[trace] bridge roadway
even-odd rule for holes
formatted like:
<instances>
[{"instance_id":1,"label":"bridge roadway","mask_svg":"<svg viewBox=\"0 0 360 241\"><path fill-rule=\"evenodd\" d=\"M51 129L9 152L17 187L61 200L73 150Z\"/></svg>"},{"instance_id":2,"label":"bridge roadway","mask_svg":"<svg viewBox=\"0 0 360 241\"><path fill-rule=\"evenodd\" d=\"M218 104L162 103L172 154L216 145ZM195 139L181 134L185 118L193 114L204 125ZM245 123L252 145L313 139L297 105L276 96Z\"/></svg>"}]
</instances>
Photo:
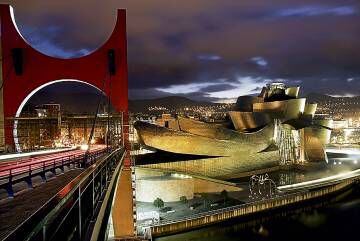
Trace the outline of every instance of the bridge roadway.
<instances>
[{"instance_id":1,"label":"bridge roadway","mask_svg":"<svg viewBox=\"0 0 360 241\"><path fill-rule=\"evenodd\" d=\"M9 158L11 160L2 160L2 162L0 162L0 176L3 171L7 171L7 167L14 167L19 168L24 166L27 164L35 164L44 161L46 161L54 159L64 158L73 156L82 155L85 153L85 150L75 149L69 149L71 150L64 151L58 150L57 152L48 154L39 154L31 155L28 157L22 158L18 158L14 160L13 160ZM105 149L106 146L102 145L91 146L91 152L99 150Z\"/></svg>"},{"instance_id":2,"label":"bridge roadway","mask_svg":"<svg viewBox=\"0 0 360 241\"><path fill-rule=\"evenodd\" d=\"M33 189L21 191L16 194L14 198L10 199L4 199L0 200L0 240L1 240L37 210L42 206L53 196L57 193L68 183L79 175L83 171L80 169L74 169L68 171L65 173L54 178L48 180L48 182L41 184L37 186L35 184Z\"/></svg>"},{"instance_id":3,"label":"bridge roadway","mask_svg":"<svg viewBox=\"0 0 360 241\"><path fill-rule=\"evenodd\" d=\"M56 153L74 150L78 148L76 147L67 147L63 148L60 148L48 149L33 151L17 153L13 153L1 154L0 157L0 164L1 162L2 161L7 162L13 160L29 157L31 157L43 155Z\"/></svg>"},{"instance_id":4,"label":"bridge roadway","mask_svg":"<svg viewBox=\"0 0 360 241\"><path fill-rule=\"evenodd\" d=\"M57 210L53 205L57 202L72 202L73 199L65 196L72 195L75 199L78 192L73 192L72 189L76 183L83 183L79 185L82 196L81 204L84 214L93 214L98 207L110 179L111 170L114 170L115 165L122 150L118 149L112 152L107 152L106 146L95 146L91 152L92 154L100 152L102 155L93 160L90 164L88 168L79 168L71 169L65 173L51 179L47 182L37 186L31 190L19 193L12 199L6 199L0 200L0 241L7 237L6 240L21 240L30 234L24 232L29 228L40 223L38 219L43 218L53 210ZM86 151L76 150L56 155L48 155L33 159L31 165L36 165L40 162L48 161L54 157L71 157L79 155L83 159ZM17 164L11 164L17 168L24 166L22 161ZM0 170L7 169L9 165L1 165ZM88 208L89 204L93 206L93 211L89 212ZM72 215L68 220L72 220ZM20 231L13 232L15 229Z\"/></svg>"},{"instance_id":5,"label":"bridge roadway","mask_svg":"<svg viewBox=\"0 0 360 241\"><path fill-rule=\"evenodd\" d=\"M6 203L2 205L0 200L0 240L12 241L27 240L41 241L50 240L91 240L104 240L92 237L104 237L108 221L112 198L114 194L117 181L123 163L125 152L123 147L118 147L96 159L91 165L84 169L75 169L75 171L80 171L79 175L64 179L61 185L57 186L55 192L51 184L66 176L69 172L59 176L33 190L19 194L13 199L5 199ZM2 228L2 224L6 224L9 228ZM15 204L23 205L20 207Z\"/></svg>"},{"instance_id":6,"label":"bridge roadway","mask_svg":"<svg viewBox=\"0 0 360 241\"><path fill-rule=\"evenodd\" d=\"M9 197L14 197L13 185L25 181L28 185L29 189L33 187L32 177L41 176L43 182L46 182L46 173L51 171L55 177L57 169L61 170L61 174L65 172L65 167L80 167L86 162L94 160L106 151L106 145L96 145L91 147L90 151L87 154L85 150L77 149L49 154L27 157L14 160L4 161L0 163L0 189L6 189Z\"/></svg>"}]
</instances>

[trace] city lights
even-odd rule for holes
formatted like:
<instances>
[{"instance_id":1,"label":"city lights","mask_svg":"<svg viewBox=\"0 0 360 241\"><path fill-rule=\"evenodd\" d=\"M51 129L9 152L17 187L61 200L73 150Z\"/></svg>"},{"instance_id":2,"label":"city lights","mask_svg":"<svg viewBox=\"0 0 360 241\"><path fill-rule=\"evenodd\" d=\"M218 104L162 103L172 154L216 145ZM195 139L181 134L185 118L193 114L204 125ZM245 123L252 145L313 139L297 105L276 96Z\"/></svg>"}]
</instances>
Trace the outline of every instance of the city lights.
<instances>
[{"instance_id":1,"label":"city lights","mask_svg":"<svg viewBox=\"0 0 360 241\"><path fill-rule=\"evenodd\" d=\"M211 1L83 1L37 0L33 2L13 0L0 6L0 239L4 241L75 240L79 241L102 240L156 241L185 240L199 241L274 240L279 241L313 239L335 241L358 236L360 201L360 51L360 3L355 0L279 1L233 0Z\"/></svg>"}]
</instances>

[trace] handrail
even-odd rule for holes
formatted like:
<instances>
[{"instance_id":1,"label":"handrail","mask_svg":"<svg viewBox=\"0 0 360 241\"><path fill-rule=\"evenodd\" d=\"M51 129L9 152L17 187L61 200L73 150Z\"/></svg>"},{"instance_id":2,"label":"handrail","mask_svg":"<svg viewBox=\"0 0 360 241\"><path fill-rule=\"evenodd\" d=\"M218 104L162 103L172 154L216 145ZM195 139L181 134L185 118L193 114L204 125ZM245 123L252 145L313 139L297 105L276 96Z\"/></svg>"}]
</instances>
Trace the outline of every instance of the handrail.
<instances>
[{"instance_id":1,"label":"handrail","mask_svg":"<svg viewBox=\"0 0 360 241\"><path fill-rule=\"evenodd\" d=\"M116 168L112 177L109 185L108 190L105 196L97 217L96 222L94 225L93 231L91 235L90 241L100 241L105 240L106 235L106 231L109 219L109 217L111 214L111 210L112 204L116 190L119 177L119 174L123 167L123 162L121 162ZM122 158L122 161L125 156L126 154L124 151Z\"/></svg>"},{"instance_id":2,"label":"handrail","mask_svg":"<svg viewBox=\"0 0 360 241\"><path fill-rule=\"evenodd\" d=\"M112 166L114 159L116 159L114 163L119 161L117 157L119 154L124 152L124 148L118 148L111 153L108 157L91 165L69 183L50 199L28 218L19 225L10 234L6 236L4 240L8 241L12 240L16 241L21 240L49 240L49 233L46 234L45 229L48 228L52 221L60 216L61 216L63 210L70 212L72 208L68 208L68 204L74 205L81 202L81 197L90 187L88 183L95 180L94 178L99 177L102 184L105 178L105 187L107 183L105 172L107 172ZM106 188L106 187L101 189L100 198ZM62 222L69 216L65 215L62 220ZM96 207L93 202L93 212ZM44 232L41 232L42 228ZM56 225L61 225L56 223Z\"/></svg>"},{"instance_id":3,"label":"handrail","mask_svg":"<svg viewBox=\"0 0 360 241\"><path fill-rule=\"evenodd\" d=\"M60 160L70 157L68 156L79 157L84 157L85 153L86 152L82 153L74 153L76 154L70 153L70 155L64 156L58 158L52 159L54 158L50 158L43 160L33 161L30 163L25 163L17 164L14 168L13 166L15 165L10 165L9 167L5 168L2 170L0 172L5 172L11 170L17 169L23 167L25 167L37 164L45 162L47 162L55 160ZM102 152L106 149L105 148L100 150L96 149L97 150L90 152L93 153L97 153ZM32 159L31 157L30 161Z\"/></svg>"},{"instance_id":4,"label":"handrail","mask_svg":"<svg viewBox=\"0 0 360 241\"><path fill-rule=\"evenodd\" d=\"M94 160L104 153L111 150L107 148L101 148L97 147L89 153L79 150L64 153L60 156L56 155L49 155L37 160L37 158L33 161L26 162L21 162L20 164L0 166L0 188L4 188L7 192L9 197L14 197L13 184L24 181L27 182L29 188L32 188L32 177L39 175L46 182L46 172L52 172L56 176L56 169L61 169L62 172L64 172L64 167L68 165L69 169L71 165L76 166L80 168L85 167L92 164Z\"/></svg>"}]
</instances>

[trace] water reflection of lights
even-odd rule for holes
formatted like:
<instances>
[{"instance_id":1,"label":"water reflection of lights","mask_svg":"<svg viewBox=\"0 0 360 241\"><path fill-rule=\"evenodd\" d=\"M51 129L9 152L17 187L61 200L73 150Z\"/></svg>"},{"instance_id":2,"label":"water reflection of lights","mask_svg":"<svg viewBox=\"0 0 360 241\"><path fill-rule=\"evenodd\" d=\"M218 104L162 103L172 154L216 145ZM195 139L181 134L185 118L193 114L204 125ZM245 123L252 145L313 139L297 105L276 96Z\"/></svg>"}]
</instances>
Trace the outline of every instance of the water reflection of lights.
<instances>
[{"instance_id":1,"label":"water reflection of lights","mask_svg":"<svg viewBox=\"0 0 360 241\"><path fill-rule=\"evenodd\" d=\"M172 177L184 179L193 178L190 176L182 174L175 173L170 175L172 176Z\"/></svg>"},{"instance_id":2,"label":"water reflection of lights","mask_svg":"<svg viewBox=\"0 0 360 241\"><path fill-rule=\"evenodd\" d=\"M283 190L297 188L305 188L312 185L320 184L333 181L339 181L348 178L360 175L360 169L358 169L356 170L338 174L332 176L324 177L326 178L321 178L314 180L307 181L299 183L281 186L278 187L279 190Z\"/></svg>"},{"instance_id":3,"label":"water reflection of lights","mask_svg":"<svg viewBox=\"0 0 360 241\"><path fill-rule=\"evenodd\" d=\"M130 154L133 155L142 155L151 153L155 153L156 152L151 150L140 148L142 149L136 150L134 150L130 151Z\"/></svg>"},{"instance_id":4,"label":"water reflection of lights","mask_svg":"<svg viewBox=\"0 0 360 241\"><path fill-rule=\"evenodd\" d=\"M358 156L355 158L351 157L343 158L334 158L330 159L330 160L329 164L336 165L357 165L359 163L360 157Z\"/></svg>"},{"instance_id":5,"label":"water reflection of lights","mask_svg":"<svg viewBox=\"0 0 360 241\"><path fill-rule=\"evenodd\" d=\"M85 151L89 149L89 146L86 144L82 144L80 147L80 149Z\"/></svg>"}]
</instances>

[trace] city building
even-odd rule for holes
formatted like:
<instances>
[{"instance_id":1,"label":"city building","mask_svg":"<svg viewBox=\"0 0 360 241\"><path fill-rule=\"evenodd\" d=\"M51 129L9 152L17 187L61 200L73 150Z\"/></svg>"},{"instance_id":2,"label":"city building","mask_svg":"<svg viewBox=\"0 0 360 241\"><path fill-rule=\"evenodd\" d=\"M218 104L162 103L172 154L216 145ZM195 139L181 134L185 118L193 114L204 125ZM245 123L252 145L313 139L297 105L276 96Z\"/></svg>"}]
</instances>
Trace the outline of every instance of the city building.
<instances>
[{"instance_id":1,"label":"city building","mask_svg":"<svg viewBox=\"0 0 360 241\"><path fill-rule=\"evenodd\" d=\"M45 104L34 107L35 108L21 114L21 116L16 118L8 118L6 121L6 125L14 129L14 123L16 123L16 129L19 145L23 151L27 151L46 148L63 147L76 146L84 144L88 142L94 123L95 124L91 141L90 139L91 144L102 144L113 143L117 141L121 141L121 115L102 113L97 115L95 123L94 121L95 117L94 115L87 114L66 114L62 113L60 104Z\"/></svg>"},{"instance_id":2,"label":"city building","mask_svg":"<svg viewBox=\"0 0 360 241\"><path fill-rule=\"evenodd\" d=\"M183 154L195 156L192 160L145 165L154 168L219 178L230 178L241 173L270 168L282 165L287 165L328 161L323 145L330 143L331 121L314 119L315 112L317 107L315 103L306 103L306 98L299 98L299 87L288 87L281 83L274 83L264 87L258 96L240 96L232 111L227 112L230 117L228 121L224 121L220 123L210 123L179 116L175 118L165 114L156 124L137 121L134 126L138 134L140 143L151 148L175 154Z\"/></svg>"}]
</instances>

